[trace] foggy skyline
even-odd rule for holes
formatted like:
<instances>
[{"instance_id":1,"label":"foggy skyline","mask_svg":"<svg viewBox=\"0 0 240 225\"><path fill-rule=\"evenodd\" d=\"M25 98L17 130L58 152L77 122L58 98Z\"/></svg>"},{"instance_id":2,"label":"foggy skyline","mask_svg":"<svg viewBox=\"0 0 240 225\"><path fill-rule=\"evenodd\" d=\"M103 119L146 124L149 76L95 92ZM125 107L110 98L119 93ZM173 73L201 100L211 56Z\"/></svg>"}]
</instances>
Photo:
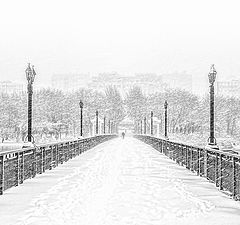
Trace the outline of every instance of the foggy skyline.
<instances>
[{"instance_id":1,"label":"foggy skyline","mask_svg":"<svg viewBox=\"0 0 240 225\"><path fill-rule=\"evenodd\" d=\"M207 76L211 64L215 63L218 74L216 78L220 80L235 79L240 76L240 65L238 61L240 54L239 40L240 34L238 29L240 21L237 1L201 1L197 2L185 0L181 1L174 0L169 1L73 1L7 1L1 4L0 22L1 30L0 43L1 47L0 56L0 80L20 81L25 82L25 70L28 62L35 65L37 73L36 81L40 84L50 84L52 74L75 73L98 73L115 71L120 74L151 73L161 74L185 71L193 75L193 92L201 93L207 90Z\"/></svg>"}]
</instances>

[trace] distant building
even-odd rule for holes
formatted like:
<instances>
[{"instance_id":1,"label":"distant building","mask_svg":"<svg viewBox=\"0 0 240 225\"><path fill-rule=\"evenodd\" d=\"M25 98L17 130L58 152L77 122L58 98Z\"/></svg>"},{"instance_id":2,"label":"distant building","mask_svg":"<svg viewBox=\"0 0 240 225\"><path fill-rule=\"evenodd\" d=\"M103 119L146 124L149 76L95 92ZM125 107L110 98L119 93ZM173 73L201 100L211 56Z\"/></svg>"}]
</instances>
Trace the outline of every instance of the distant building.
<instances>
[{"instance_id":1,"label":"distant building","mask_svg":"<svg viewBox=\"0 0 240 225\"><path fill-rule=\"evenodd\" d=\"M178 88L183 89L187 91L192 92L192 75L187 73L185 71L183 72L179 72L166 74L162 75L163 81L163 82L168 84L169 88Z\"/></svg>"},{"instance_id":2,"label":"distant building","mask_svg":"<svg viewBox=\"0 0 240 225\"><path fill-rule=\"evenodd\" d=\"M68 92L70 91L74 91L80 88L86 87L87 84L90 79L90 75L88 74L76 74L70 73L68 74L54 74L51 79L51 85L53 88Z\"/></svg>"},{"instance_id":3,"label":"distant building","mask_svg":"<svg viewBox=\"0 0 240 225\"><path fill-rule=\"evenodd\" d=\"M0 84L0 93L12 94L13 93L19 93L24 91L25 87L23 84L16 83L9 81L1 81Z\"/></svg>"},{"instance_id":4,"label":"distant building","mask_svg":"<svg viewBox=\"0 0 240 225\"><path fill-rule=\"evenodd\" d=\"M216 89L217 95L229 96L230 97L240 97L240 80L233 80L231 81L217 81L216 84Z\"/></svg>"},{"instance_id":5,"label":"distant building","mask_svg":"<svg viewBox=\"0 0 240 225\"><path fill-rule=\"evenodd\" d=\"M162 77L156 74L152 73L145 73L137 74L133 76L121 76L117 73L113 72L115 73L101 73L97 76L94 76L91 81L88 85L88 87L94 90L104 91L108 86L113 86L117 88L120 92L122 96L126 96L125 95L129 90L135 86L141 87L142 90L144 94L148 95L157 92L161 92L165 91L168 86L164 83L162 81Z\"/></svg>"},{"instance_id":6,"label":"distant building","mask_svg":"<svg viewBox=\"0 0 240 225\"><path fill-rule=\"evenodd\" d=\"M139 73L141 74L136 74L133 78L134 85L137 86L141 87L141 90L142 88L144 94L147 95L153 94L157 92L164 92L170 86L165 82L163 82L163 79L161 75L158 75L154 73Z\"/></svg>"},{"instance_id":7,"label":"distant building","mask_svg":"<svg viewBox=\"0 0 240 225\"><path fill-rule=\"evenodd\" d=\"M88 88L90 89L104 92L108 86L113 86L117 88L120 92L124 98L126 94L132 87L136 86L140 87L145 95L149 95L158 92L163 92L169 88L179 88L187 90L192 92L192 76L184 72L182 73L175 73L171 74L159 75L155 73L137 73L132 76L127 76L121 75L116 72L108 72L104 73L100 73L94 76L90 76L90 74L57 74L53 75L51 80L51 84L53 88L58 89L65 91L72 91L76 90L80 88Z\"/></svg>"}]
</instances>

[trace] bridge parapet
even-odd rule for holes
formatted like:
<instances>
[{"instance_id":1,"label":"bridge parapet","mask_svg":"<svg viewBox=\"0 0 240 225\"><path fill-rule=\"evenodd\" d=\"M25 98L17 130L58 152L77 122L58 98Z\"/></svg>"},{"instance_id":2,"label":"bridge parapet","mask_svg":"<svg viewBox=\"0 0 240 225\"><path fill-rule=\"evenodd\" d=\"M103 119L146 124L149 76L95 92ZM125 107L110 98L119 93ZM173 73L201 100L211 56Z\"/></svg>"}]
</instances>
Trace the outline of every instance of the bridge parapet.
<instances>
[{"instance_id":1,"label":"bridge parapet","mask_svg":"<svg viewBox=\"0 0 240 225\"><path fill-rule=\"evenodd\" d=\"M0 153L0 195L2 195L5 190L23 183L27 179L34 178L37 174L41 174L56 167L60 164L62 164L99 144L106 141L116 137L116 135L100 135L92 137L77 140L53 143L26 148L1 152Z\"/></svg>"},{"instance_id":2,"label":"bridge parapet","mask_svg":"<svg viewBox=\"0 0 240 225\"><path fill-rule=\"evenodd\" d=\"M194 146L178 143L168 140L157 138L152 136L142 135L135 135L134 137L150 145L161 153L165 154L167 156L178 164L185 167L200 176L202 176L209 180L210 182L214 182L219 189L225 193L229 194L232 198L236 200L240 200L240 155L228 153L219 150L215 150L210 148L201 148Z\"/></svg>"}]
</instances>

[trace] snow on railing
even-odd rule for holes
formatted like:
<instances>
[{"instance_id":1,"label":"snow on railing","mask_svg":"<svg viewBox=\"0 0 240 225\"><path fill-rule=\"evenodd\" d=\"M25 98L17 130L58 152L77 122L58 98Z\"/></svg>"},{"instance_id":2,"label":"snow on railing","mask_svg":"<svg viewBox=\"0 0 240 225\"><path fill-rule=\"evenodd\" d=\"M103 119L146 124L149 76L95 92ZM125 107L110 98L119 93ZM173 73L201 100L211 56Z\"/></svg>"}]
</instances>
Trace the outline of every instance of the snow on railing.
<instances>
[{"instance_id":1,"label":"snow on railing","mask_svg":"<svg viewBox=\"0 0 240 225\"><path fill-rule=\"evenodd\" d=\"M135 135L135 137L148 144L160 152L164 154L174 161L180 165L185 167L190 170L197 173L197 175L206 177L209 181L214 182L219 189L233 197L236 200L240 200L240 156L236 154L227 153L219 150L215 150L210 148L199 148L195 146L188 145L154 137L145 135Z\"/></svg>"},{"instance_id":2,"label":"snow on railing","mask_svg":"<svg viewBox=\"0 0 240 225\"><path fill-rule=\"evenodd\" d=\"M116 135L99 135L97 136L65 142L53 143L15 150L0 152L0 195L2 195L5 190L23 183L25 179L34 178L37 174L41 174L45 172L45 170L50 170L53 168L58 166L58 164L62 164L67 161L97 145L101 143L116 137Z\"/></svg>"}]
</instances>

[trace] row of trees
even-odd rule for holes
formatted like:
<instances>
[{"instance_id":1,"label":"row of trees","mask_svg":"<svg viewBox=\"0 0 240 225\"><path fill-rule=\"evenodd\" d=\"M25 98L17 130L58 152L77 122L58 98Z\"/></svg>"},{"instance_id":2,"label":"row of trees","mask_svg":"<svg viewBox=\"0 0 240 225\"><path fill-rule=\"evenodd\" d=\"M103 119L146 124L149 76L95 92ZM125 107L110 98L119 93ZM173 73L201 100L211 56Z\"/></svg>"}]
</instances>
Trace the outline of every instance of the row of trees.
<instances>
[{"instance_id":1,"label":"row of trees","mask_svg":"<svg viewBox=\"0 0 240 225\"><path fill-rule=\"evenodd\" d=\"M57 139L63 135L74 136L79 136L79 126L80 122L79 109L79 101L82 100L84 104L83 119L84 117L83 123L84 133L89 135L92 123L90 122L95 116L96 109L99 111L99 116L102 117L105 115L107 119L112 121L116 127L124 117L123 103L120 95L117 89L113 87L110 87L105 90L105 93L83 89L79 89L78 91L70 93L63 93L62 91L56 90L44 89L34 92L33 99L33 132L38 141L47 138L53 137ZM9 138L23 141L27 133L27 93L22 93L18 94L0 94L0 126L1 136L7 139Z\"/></svg>"},{"instance_id":2,"label":"row of trees","mask_svg":"<svg viewBox=\"0 0 240 225\"><path fill-rule=\"evenodd\" d=\"M154 111L154 116L158 118L162 123L162 128L164 125L164 103L166 99L168 102L168 106L169 132L174 133L184 133L186 134L198 132L199 135L208 135L209 129L209 96L200 97L189 92L179 89L169 90L163 93L156 93L145 97L140 87L135 87L129 91L125 100L128 115L135 121L137 126L139 121L144 119L145 115L149 120L150 116L150 111ZM234 136L238 136L240 132L240 125L239 121L240 117L240 99L232 97L215 96L215 115L216 133L217 137Z\"/></svg>"},{"instance_id":3,"label":"row of trees","mask_svg":"<svg viewBox=\"0 0 240 225\"><path fill-rule=\"evenodd\" d=\"M177 89L167 91L163 93L156 93L151 95L145 96L140 87L135 87L129 90L124 99L115 87L108 87L104 93L85 89L81 89L71 93L66 93L56 90L44 89L34 92L33 99L33 130L34 134L39 140L49 136L58 139L62 135L79 136L79 101L82 100L84 104L84 120L83 122L84 134L89 134L91 129L91 121L95 116L96 109L101 117L106 116L107 120L111 120L116 126L127 116L135 122L135 125L145 117L150 118L150 111L154 111L154 116L160 120L163 128L164 124L164 101L168 101L169 132L174 133L182 133L186 134L193 133L200 135L208 134L209 128L209 96L200 97L186 91ZM2 137L15 139L19 141L26 137L27 127L27 93L22 93L18 94L0 94L0 131ZM216 136L238 136L240 128L239 118L240 116L240 100L237 98L232 98L217 96L215 100L216 124Z\"/></svg>"}]
</instances>

